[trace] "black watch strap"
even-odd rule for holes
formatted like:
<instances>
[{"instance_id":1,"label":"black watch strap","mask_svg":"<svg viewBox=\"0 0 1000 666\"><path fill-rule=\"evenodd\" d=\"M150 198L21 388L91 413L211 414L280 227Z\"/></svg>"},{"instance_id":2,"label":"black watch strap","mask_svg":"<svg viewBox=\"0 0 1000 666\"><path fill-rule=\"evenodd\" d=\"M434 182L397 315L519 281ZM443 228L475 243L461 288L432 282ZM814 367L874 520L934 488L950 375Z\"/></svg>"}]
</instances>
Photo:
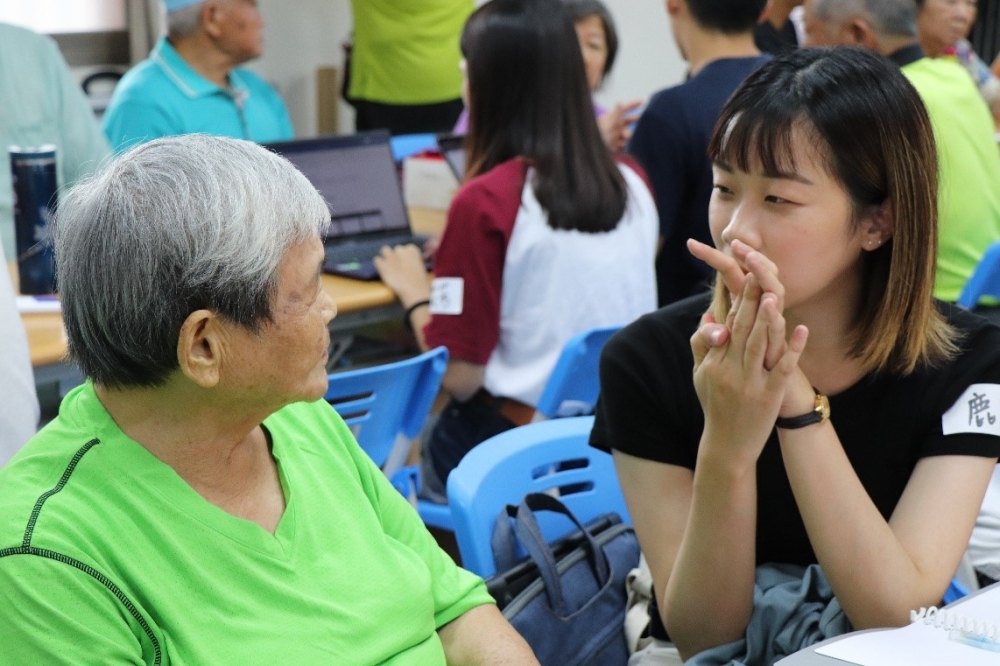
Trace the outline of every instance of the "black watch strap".
<instances>
[{"instance_id":1,"label":"black watch strap","mask_svg":"<svg viewBox=\"0 0 1000 666\"><path fill-rule=\"evenodd\" d=\"M812 411L806 413L795 417L777 418L775 424L776 428L789 429L797 429L821 422L829 418L830 414L829 402L826 396L820 393L814 389L815 395L814 407Z\"/></svg>"}]
</instances>

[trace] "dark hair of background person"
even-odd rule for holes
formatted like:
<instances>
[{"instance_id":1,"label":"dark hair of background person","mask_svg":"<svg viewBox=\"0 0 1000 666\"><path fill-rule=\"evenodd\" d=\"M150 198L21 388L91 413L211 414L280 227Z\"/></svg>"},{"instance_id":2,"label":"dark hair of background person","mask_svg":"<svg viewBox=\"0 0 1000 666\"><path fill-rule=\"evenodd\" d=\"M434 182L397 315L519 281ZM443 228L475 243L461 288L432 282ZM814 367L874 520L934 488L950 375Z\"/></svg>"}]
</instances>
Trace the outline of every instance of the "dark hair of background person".
<instances>
[{"instance_id":1,"label":"dark hair of background person","mask_svg":"<svg viewBox=\"0 0 1000 666\"><path fill-rule=\"evenodd\" d=\"M607 56L603 70L604 78L610 73L616 58L618 47L618 36L612 16L604 3L599 0L562 0L574 24L596 15L601 20L604 30L607 49Z\"/></svg>"},{"instance_id":2,"label":"dark hair of background person","mask_svg":"<svg viewBox=\"0 0 1000 666\"><path fill-rule=\"evenodd\" d=\"M978 54L985 62L990 63L1000 54L1000 0L979 0L976 20L973 25L969 36L969 40Z\"/></svg>"},{"instance_id":3,"label":"dark hair of background person","mask_svg":"<svg viewBox=\"0 0 1000 666\"><path fill-rule=\"evenodd\" d=\"M749 77L724 106L707 149L712 160L750 174L760 169L770 178L795 173L792 143L793 128L802 136L812 137L828 173L844 188L853 205L853 225L861 225L867 217L887 204L892 216L892 238L877 250L863 252L863 294L851 340L851 352L864 363L866 372L887 370L905 375L921 365L933 365L955 354L954 332L934 306L932 296L937 250L937 156L930 120L918 93L891 61L867 49L842 47L833 49L803 49L778 56ZM715 316L728 312L728 296L722 284L716 284Z\"/></svg>"},{"instance_id":4,"label":"dark hair of background person","mask_svg":"<svg viewBox=\"0 0 1000 666\"><path fill-rule=\"evenodd\" d=\"M728 34L746 33L754 29L768 0L687 0L688 7L695 20L704 28L713 30Z\"/></svg>"},{"instance_id":5,"label":"dark hair of background person","mask_svg":"<svg viewBox=\"0 0 1000 666\"><path fill-rule=\"evenodd\" d=\"M596 121L575 28L560 0L492 0L472 13L462 32L461 47L466 60L469 90L469 129L465 142L468 161L466 179L475 177L512 158L523 157L534 167L533 190L547 214L549 227L597 233L614 229L626 210L628 194L625 181L602 139Z\"/></svg>"}]
</instances>

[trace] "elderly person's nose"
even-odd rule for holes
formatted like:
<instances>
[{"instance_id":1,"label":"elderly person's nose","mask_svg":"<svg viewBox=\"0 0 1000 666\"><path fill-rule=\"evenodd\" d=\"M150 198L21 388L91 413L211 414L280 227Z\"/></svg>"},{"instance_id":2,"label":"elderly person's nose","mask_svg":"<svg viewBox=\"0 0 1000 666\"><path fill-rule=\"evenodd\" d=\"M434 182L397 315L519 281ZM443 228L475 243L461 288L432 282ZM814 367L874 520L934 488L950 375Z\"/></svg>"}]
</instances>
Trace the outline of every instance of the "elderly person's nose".
<instances>
[{"instance_id":1,"label":"elderly person's nose","mask_svg":"<svg viewBox=\"0 0 1000 666\"><path fill-rule=\"evenodd\" d=\"M328 323L336 316L338 311L336 302L330 294L324 290L322 296L324 300L322 307L322 312L325 322Z\"/></svg>"}]
</instances>

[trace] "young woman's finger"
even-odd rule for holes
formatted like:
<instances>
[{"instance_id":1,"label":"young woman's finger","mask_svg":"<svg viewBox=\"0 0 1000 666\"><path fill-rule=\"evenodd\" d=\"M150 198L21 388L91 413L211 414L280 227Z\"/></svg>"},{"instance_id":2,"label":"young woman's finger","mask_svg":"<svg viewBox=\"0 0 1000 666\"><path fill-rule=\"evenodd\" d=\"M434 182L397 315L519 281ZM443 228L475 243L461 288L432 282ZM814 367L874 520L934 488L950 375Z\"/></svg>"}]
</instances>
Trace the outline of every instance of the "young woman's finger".
<instances>
[{"instance_id":1,"label":"young woman's finger","mask_svg":"<svg viewBox=\"0 0 1000 666\"><path fill-rule=\"evenodd\" d=\"M793 331L788 340L787 349L768 377L769 388L775 389L782 388L787 382L796 368L802 353L806 346L809 332L806 326L798 325Z\"/></svg>"},{"instance_id":2,"label":"young woman's finger","mask_svg":"<svg viewBox=\"0 0 1000 666\"><path fill-rule=\"evenodd\" d=\"M745 244L739 241L734 241L732 245L734 256L741 261L748 271L754 274L757 278L762 291L774 293L778 299L778 310L783 312L784 298L784 286L780 281L777 266L762 253L751 249Z\"/></svg>"},{"instance_id":3,"label":"young woman's finger","mask_svg":"<svg viewBox=\"0 0 1000 666\"><path fill-rule=\"evenodd\" d=\"M765 370L771 371L781 358L787 349L786 332L786 324L779 307L778 297L769 291L762 298L759 318L765 322L767 330L767 346L764 356L763 363Z\"/></svg>"},{"instance_id":4,"label":"young woman's finger","mask_svg":"<svg viewBox=\"0 0 1000 666\"><path fill-rule=\"evenodd\" d=\"M705 313L702 317L700 326L691 337L690 342L696 369L711 349L725 345L729 339L729 331L725 326L718 324L710 313Z\"/></svg>"},{"instance_id":5,"label":"young woman's finger","mask_svg":"<svg viewBox=\"0 0 1000 666\"><path fill-rule=\"evenodd\" d=\"M743 361L745 370L750 373L759 372L765 365L765 358L769 345L769 323L765 314L766 310L774 312L776 298L771 294L763 294L757 309L757 315L753 322L745 347Z\"/></svg>"},{"instance_id":6,"label":"young woman's finger","mask_svg":"<svg viewBox=\"0 0 1000 666\"><path fill-rule=\"evenodd\" d=\"M731 301L729 310L726 318L725 325L730 332L731 332L734 321L742 299L742 289L741 291L734 294L730 294L730 299Z\"/></svg>"},{"instance_id":7,"label":"young woman's finger","mask_svg":"<svg viewBox=\"0 0 1000 666\"><path fill-rule=\"evenodd\" d=\"M756 278L752 274L747 276L746 282L742 294L730 331L731 339L731 348L742 356L750 334L758 315L758 310L761 294Z\"/></svg>"},{"instance_id":8,"label":"young woman's finger","mask_svg":"<svg viewBox=\"0 0 1000 666\"><path fill-rule=\"evenodd\" d=\"M730 294L739 294L743 289L745 281L745 273L737 261L717 249L693 239L688 239L687 246L692 255L699 260L703 261L718 272Z\"/></svg>"}]
</instances>

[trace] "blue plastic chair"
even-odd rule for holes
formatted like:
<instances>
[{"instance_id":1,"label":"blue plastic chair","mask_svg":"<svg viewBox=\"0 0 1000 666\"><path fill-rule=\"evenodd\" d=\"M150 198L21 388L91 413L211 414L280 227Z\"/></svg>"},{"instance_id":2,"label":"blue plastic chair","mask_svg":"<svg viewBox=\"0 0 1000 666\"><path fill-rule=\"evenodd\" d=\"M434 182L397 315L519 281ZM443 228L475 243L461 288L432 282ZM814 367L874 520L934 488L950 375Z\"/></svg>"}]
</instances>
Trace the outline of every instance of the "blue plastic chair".
<instances>
[{"instance_id":1,"label":"blue plastic chair","mask_svg":"<svg viewBox=\"0 0 1000 666\"><path fill-rule=\"evenodd\" d=\"M506 504L519 504L526 493L537 492L558 493L558 497L584 523L608 512L616 512L626 523L630 520L610 455L589 446L588 441L594 417L575 417L537 422L501 433L478 445L467 454L448 478L447 489L454 529L464 568L484 577L495 573L496 568L491 547L491 539L499 512ZM544 514L537 515L542 531L549 542L572 530L570 523L560 516Z\"/></svg>"},{"instance_id":2,"label":"blue plastic chair","mask_svg":"<svg viewBox=\"0 0 1000 666\"><path fill-rule=\"evenodd\" d=\"M331 374L325 398L348 424L361 447L379 467L384 467L396 443L402 438L409 440L415 437L421 430L437 393L447 365L448 353L446 347L439 347L413 358L373 367Z\"/></svg>"},{"instance_id":3,"label":"blue plastic chair","mask_svg":"<svg viewBox=\"0 0 1000 666\"><path fill-rule=\"evenodd\" d=\"M969 591L959 582L957 578L953 578L948 587L943 597L943 604L947 605L968 595Z\"/></svg>"},{"instance_id":4,"label":"blue plastic chair","mask_svg":"<svg viewBox=\"0 0 1000 666\"><path fill-rule=\"evenodd\" d=\"M564 347L536 408L541 413L548 418L588 415L593 413L599 390L598 366L601 349L607 341L622 326L609 326L592 329L571 338ZM426 525L448 530L453 530L453 520L449 506L418 500L417 508ZM413 497L419 491L420 483L418 467L407 467L399 471L392 479L393 483L404 496Z\"/></svg>"},{"instance_id":5,"label":"blue plastic chair","mask_svg":"<svg viewBox=\"0 0 1000 666\"><path fill-rule=\"evenodd\" d=\"M413 503L425 525L448 531L453 531L453 521L450 506L446 504L440 504L417 498L421 485L420 465L410 465L400 469L391 476L390 481L399 492Z\"/></svg>"},{"instance_id":6,"label":"blue plastic chair","mask_svg":"<svg viewBox=\"0 0 1000 666\"><path fill-rule=\"evenodd\" d=\"M601 350L609 338L622 327L621 325L595 328L573 337L565 345L536 406L537 410L548 418L588 415L593 413L599 391L598 367Z\"/></svg>"},{"instance_id":7,"label":"blue plastic chair","mask_svg":"<svg viewBox=\"0 0 1000 666\"><path fill-rule=\"evenodd\" d=\"M428 151L438 151L438 146L436 134L430 133L427 134L418 134L398 135L390 137L390 145L394 159L397 163L402 162L405 158Z\"/></svg>"},{"instance_id":8,"label":"blue plastic chair","mask_svg":"<svg viewBox=\"0 0 1000 666\"><path fill-rule=\"evenodd\" d=\"M996 241L989 246L970 277L964 286L957 303L967 309L972 309L983 295L988 296L1000 297L1000 241Z\"/></svg>"}]
</instances>

